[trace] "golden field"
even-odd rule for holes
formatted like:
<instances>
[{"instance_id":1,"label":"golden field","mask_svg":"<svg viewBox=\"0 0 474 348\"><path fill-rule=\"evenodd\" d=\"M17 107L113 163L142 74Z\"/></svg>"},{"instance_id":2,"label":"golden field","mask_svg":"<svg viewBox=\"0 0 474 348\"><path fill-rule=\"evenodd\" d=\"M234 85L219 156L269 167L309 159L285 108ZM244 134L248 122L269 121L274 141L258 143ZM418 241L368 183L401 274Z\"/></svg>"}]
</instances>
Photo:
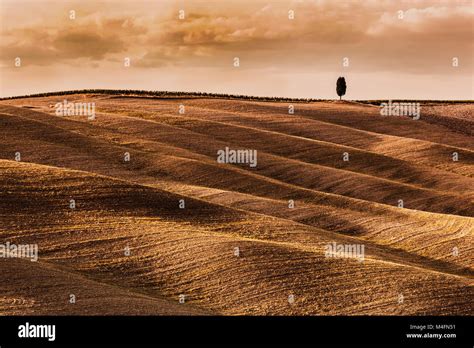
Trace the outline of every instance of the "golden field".
<instances>
[{"instance_id":1,"label":"golden field","mask_svg":"<svg viewBox=\"0 0 474 348\"><path fill-rule=\"evenodd\" d=\"M382 117L377 106L353 102L294 102L294 114L288 114L289 102L202 98L154 98L100 94L68 95L0 100L0 243L38 244L39 262L22 259L0 258L0 315L50 314L257 315L470 315L474 313L474 148L472 103L421 105L421 120L404 117ZM258 150L258 166L216 162L216 152L225 148ZM54 105L66 99L70 102L95 102L95 121L83 116L56 116ZM365 260L324 256L329 243L365 245ZM76 296L76 303L69 303L71 293ZM130 161L124 161L124 153L130 153ZM452 153L457 152L459 161L453 161ZM343 153L349 154L349 161L343 161ZM179 207L180 199L185 201L185 209Z\"/></svg>"}]
</instances>

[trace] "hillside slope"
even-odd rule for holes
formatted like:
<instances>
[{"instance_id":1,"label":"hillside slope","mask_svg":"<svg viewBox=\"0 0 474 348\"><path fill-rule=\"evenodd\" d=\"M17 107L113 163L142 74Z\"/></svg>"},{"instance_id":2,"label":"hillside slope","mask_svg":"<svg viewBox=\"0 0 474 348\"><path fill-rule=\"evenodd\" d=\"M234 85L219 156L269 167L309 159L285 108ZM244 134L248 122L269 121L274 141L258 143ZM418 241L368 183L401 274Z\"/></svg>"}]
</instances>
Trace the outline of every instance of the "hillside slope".
<instances>
[{"instance_id":1,"label":"hillside slope","mask_svg":"<svg viewBox=\"0 0 474 348\"><path fill-rule=\"evenodd\" d=\"M0 102L0 243L39 244L39 262L14 259L0 259L0 269L10 281L1 285L0 314L181 314L190 315L225 314L287 315L474 314L474 138L438 123L399 117L381 117L376 107L362 104L324 102L295 104L295 114L288 114L288 103L204 99L154 99L80 94L67 96L67 101L96 102L96 120L89 120L84 116L55 116L53 105L66 97L56 96L9 100ZM218 149L257 149L258 165L217 163L216 158ZM325 248L329 244L364 245L364 259L326 257ZM67 303L70 293L80 293L76 304ZM452 161L452 152L459 154L459 161ZM444 105L441 112L449 112L449 105ZM349 155L349 161L343 161L344 152Z\"/></svg>"}]
</instances>

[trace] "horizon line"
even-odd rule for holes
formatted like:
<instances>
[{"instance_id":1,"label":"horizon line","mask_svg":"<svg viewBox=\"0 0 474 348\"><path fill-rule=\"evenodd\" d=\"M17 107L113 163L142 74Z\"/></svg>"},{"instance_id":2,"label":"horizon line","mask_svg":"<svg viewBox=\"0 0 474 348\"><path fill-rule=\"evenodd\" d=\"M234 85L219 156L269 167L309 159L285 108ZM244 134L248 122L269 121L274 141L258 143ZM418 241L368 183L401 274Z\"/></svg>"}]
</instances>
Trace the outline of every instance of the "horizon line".
<instances>
[{"instance_id":1,"label":"horizon line","mask_svg":"<svg viewBox=\"0 0 474 348\"><path fill-rule=\"evenodd\" d=\"M73 90L57 91L38 93L19 95L4 97L0 97L0 100L19 99L26 98L43 97L67 95L91 93L98 94L118 94L134 96L140 95L161 98L172 97L197 97L206 98L233 99L272 101L314 102L329 101L340 101L338 98L331 99L325 98L303 98L272 96L259 96L235 94L207 92L164 91L143 90L129 89L81 89L79 90ZM441 102L474 103L474 100L470 99L417 99L395 98L388 98L386 99L342 99L341 101L358 102L367 102L367 103L379 101L404 101Z\"/></svg>"}]
</instances>

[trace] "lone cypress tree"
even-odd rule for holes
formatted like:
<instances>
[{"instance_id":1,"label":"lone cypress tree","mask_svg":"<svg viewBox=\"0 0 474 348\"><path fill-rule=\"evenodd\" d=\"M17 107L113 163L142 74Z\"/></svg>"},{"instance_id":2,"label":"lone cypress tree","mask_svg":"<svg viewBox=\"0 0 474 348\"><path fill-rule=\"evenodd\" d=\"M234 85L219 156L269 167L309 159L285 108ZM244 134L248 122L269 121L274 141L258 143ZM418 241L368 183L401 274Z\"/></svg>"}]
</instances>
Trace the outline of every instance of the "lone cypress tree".
<instances>
[{"instance_id":1,"label":"lone cypress tree","mask_svg":"<svg viewBox=\"0 0 474 348\"><path fill-rule=\"evenodd\" d=\"M344 77L339 77L337 80L337 82L336 91L341 101L342 96L345 95L346 91L346 82Z\"/></svg>"}]
</instances>

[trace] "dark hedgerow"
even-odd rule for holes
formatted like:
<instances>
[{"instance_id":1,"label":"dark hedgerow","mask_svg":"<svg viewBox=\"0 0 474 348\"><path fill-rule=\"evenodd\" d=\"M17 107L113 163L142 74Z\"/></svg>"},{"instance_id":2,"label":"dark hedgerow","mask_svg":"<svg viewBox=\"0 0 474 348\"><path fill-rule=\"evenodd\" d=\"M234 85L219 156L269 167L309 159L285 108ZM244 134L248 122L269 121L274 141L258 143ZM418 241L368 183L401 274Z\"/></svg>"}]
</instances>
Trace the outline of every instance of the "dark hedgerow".
<instances>
[{"instance_id":1,"label":"dark hedgerow","mask_svg":"<svg viewBox=\"0 0 474 348\"><path fill-rule=\"evenodd\" d=\"M40 93L18 96L6 97L0 98L0 100L17 99L23 98L42 97L81 94L104 94L122 96L131 96L149 98L204 98L231 99L256 101L285 102L307 102L332 101L332 99L306 98L272 97L268 97L228 94L216 93L196 92L162 91L132 90L95 89L85 89L81 90L59 91L54 92ZM425 104L432 102L433 103L453 104L460 103L472 103L474 100L410 100L398 99L391 101L396 102L404 102L402 101L419 102ZM374 105L379 106L382 100L351 100L354 102Z\"/></svg>"},{"instance_id":2,"label":"dark hedgerow","mask_svg":"<svg viewBox=\"0 0 474 348\"><path fill-rule=\"evenodd\" d=\"M180 98L184 97L189 98L211 98L236 99L258 101L300 102L324 101L329 99L299 98L273 97L264 97L243 95L225 94L217 93L195 92L163 91L130 90L97 89L85 89L83 90L75 90L51 92L9 97L0 98L0 100L24 98L37 97L43 97L67 95L80 94L103 94L123 96L139 96L155 98Z\"/></svg>"}]
</instances>

